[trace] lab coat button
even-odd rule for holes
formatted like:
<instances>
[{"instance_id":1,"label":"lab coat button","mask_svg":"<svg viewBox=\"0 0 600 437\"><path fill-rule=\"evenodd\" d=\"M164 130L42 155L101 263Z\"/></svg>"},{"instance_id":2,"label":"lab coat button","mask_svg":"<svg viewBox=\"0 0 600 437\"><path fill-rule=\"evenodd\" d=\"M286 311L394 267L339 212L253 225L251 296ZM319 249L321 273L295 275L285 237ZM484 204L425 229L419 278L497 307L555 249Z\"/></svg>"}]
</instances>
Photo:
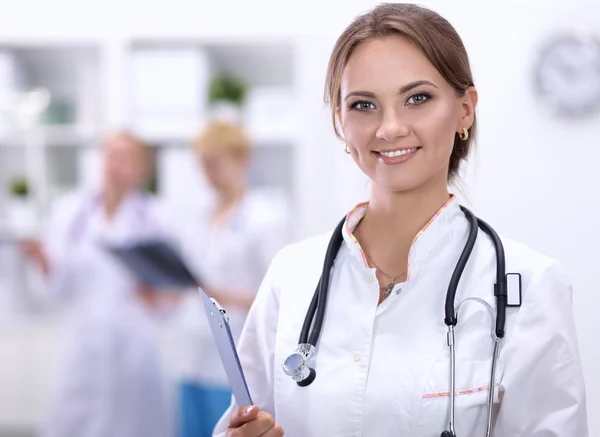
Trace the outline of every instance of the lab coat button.
<instances>
[{"instance_id":1,"label":"lab coat button","mask_svg":"<svg viewBox=\"0 0 600 437\"><path fill-rule=\"evenodd\" d=\"M354 360L355 362L359 362L361 360L361 356L360 353L356 353L354 356Z\"/></svg>"},{"instance_id":2,"label":"lab coat button","mask_svg":"<svg viewBox=\"0 0 600 437\"><path fill-rule=\"evenodd\" d=\"M371 275L369 275L367 279L368 284L372 284L373 282L373 276Z\"/></svg>"}]
</instances>

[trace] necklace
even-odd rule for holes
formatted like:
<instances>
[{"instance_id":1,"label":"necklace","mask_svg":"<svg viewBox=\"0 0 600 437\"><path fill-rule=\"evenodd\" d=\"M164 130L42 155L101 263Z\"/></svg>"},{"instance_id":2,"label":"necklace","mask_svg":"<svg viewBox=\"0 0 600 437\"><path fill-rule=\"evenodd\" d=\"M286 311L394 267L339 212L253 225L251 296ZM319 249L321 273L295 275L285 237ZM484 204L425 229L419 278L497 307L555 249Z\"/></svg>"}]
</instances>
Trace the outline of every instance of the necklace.
<instances>
[{"instance_id":1,"label":"necklace","mask_svg":"<svg viewBox=\"0 0 600 437\"><path fill-rule=\"evenodd\" d=\"M389 284L384 287L379 288L384 292L383 297L385 300L390 295L395 285L396 280L401 278L406 272L406 270L399 275L395 276L391 276L378 267L372 258L365 252L365 254L373 264L377 270L385 276L390 279Z\"/></svg>"}]
</instances>

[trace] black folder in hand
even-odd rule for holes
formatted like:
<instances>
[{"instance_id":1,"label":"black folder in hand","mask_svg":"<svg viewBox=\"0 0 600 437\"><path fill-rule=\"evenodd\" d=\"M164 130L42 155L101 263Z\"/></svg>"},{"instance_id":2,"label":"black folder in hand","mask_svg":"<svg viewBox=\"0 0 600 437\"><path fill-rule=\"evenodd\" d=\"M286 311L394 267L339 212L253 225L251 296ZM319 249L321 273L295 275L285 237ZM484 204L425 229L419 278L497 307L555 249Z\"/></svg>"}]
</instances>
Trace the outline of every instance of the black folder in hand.
<instances>
[{"instance_id":1,"label":"black folder in hand","mask_svg":"<svg viewBox=\"0 0 600 437\"><path fill-rule=\"evenodd\" d=\"M119 246L109 246L107 250L126 266L141 283L155 289L182 289L199 286L200 282L192 273L175 249L165 241L155 240L147 240L127 245Z\"/></svg>"}]
</instances>

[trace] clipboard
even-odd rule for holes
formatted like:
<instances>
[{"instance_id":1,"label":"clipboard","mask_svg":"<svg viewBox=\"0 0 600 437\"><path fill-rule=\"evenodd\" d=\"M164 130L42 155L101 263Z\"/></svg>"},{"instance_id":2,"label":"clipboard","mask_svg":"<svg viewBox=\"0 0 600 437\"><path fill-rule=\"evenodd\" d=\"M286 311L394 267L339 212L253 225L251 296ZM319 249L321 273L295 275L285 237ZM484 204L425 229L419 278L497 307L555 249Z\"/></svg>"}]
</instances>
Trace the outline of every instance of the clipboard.
<instances>
[{"instance_id":1,"label":"clipboard","mask_svg":"<svg viewBox=\"0 0 600 437\"><path fill-rule=\"evenodd\" d=\"M198 288L217 348L229 382L235 401L238 406L249 406L253 405L251 397L231 332L229 324L229 319L225 311L214 298L210 298L199 286Z\"/></svg>"}]
</instances>

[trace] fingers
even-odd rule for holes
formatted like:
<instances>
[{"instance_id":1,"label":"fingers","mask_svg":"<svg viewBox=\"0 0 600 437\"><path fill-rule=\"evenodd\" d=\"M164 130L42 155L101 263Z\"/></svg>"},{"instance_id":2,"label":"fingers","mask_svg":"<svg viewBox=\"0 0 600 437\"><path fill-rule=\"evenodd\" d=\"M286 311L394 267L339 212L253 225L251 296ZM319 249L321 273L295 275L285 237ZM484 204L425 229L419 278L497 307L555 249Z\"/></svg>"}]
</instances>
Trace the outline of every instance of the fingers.
<instances>
[{"instance_id":1,"label":"fingers","mask_svg":"<svg viewBox=\"0 0 600 437\"><path fill-rule=\"evenodd\" d=\"M265 412L260 411L254 420L247 422L240 427L235 430L239 432L237 433L232 433L232 437L237 437L239 433L239 436L250 437L268 436L271 437L269 433L275 425L273 417L269 414Z\"/></svg>"},{"instance_id":2,"label":"fingers","mask_svg":"<svg viewBox=\"0 0 600 437\"><path fill-rule=\"evenodd\" d=\"M269 430L264 434L260 437L280 437L284 436L284 432L283 428L279 425L276 424Z\"/></svg>"},{"instance_id":3,"label":"fingers","mask_svg":"<svg viewBox=\"0 0 600 437\"><path fill-rule=\"evenodd\" d=\"M38 241L28 239L24 239L19 242L19 245L22 251L27 255L35 255L41 252L41 245Z\"/></svg>"},{"instance_id":4,"label":"fingers","mask_svg":"<svg viewBox=\"0 0 600 437\"><path fill-rule=\"evenodd\" d=\"M254 406L252 407L244 407L240 408L231 416L229 428L227 434L228 437L279 437L283 436L283 430L280 426L275 424L273 417L269 414L265 412L259 411L258 407Z\"/></svg>"},{"instance_id":5,"label":"fingers","mask_svg":"<svg viewBox=\"0 0 600 437\"><path fill-rule=\"evenodd\" d=\"M259 412L259 408L255 406L244 406L239 408L231 415L230 419L229 428L238 428L250 421L255 420Z\"/></svg>"}]
</instances>

